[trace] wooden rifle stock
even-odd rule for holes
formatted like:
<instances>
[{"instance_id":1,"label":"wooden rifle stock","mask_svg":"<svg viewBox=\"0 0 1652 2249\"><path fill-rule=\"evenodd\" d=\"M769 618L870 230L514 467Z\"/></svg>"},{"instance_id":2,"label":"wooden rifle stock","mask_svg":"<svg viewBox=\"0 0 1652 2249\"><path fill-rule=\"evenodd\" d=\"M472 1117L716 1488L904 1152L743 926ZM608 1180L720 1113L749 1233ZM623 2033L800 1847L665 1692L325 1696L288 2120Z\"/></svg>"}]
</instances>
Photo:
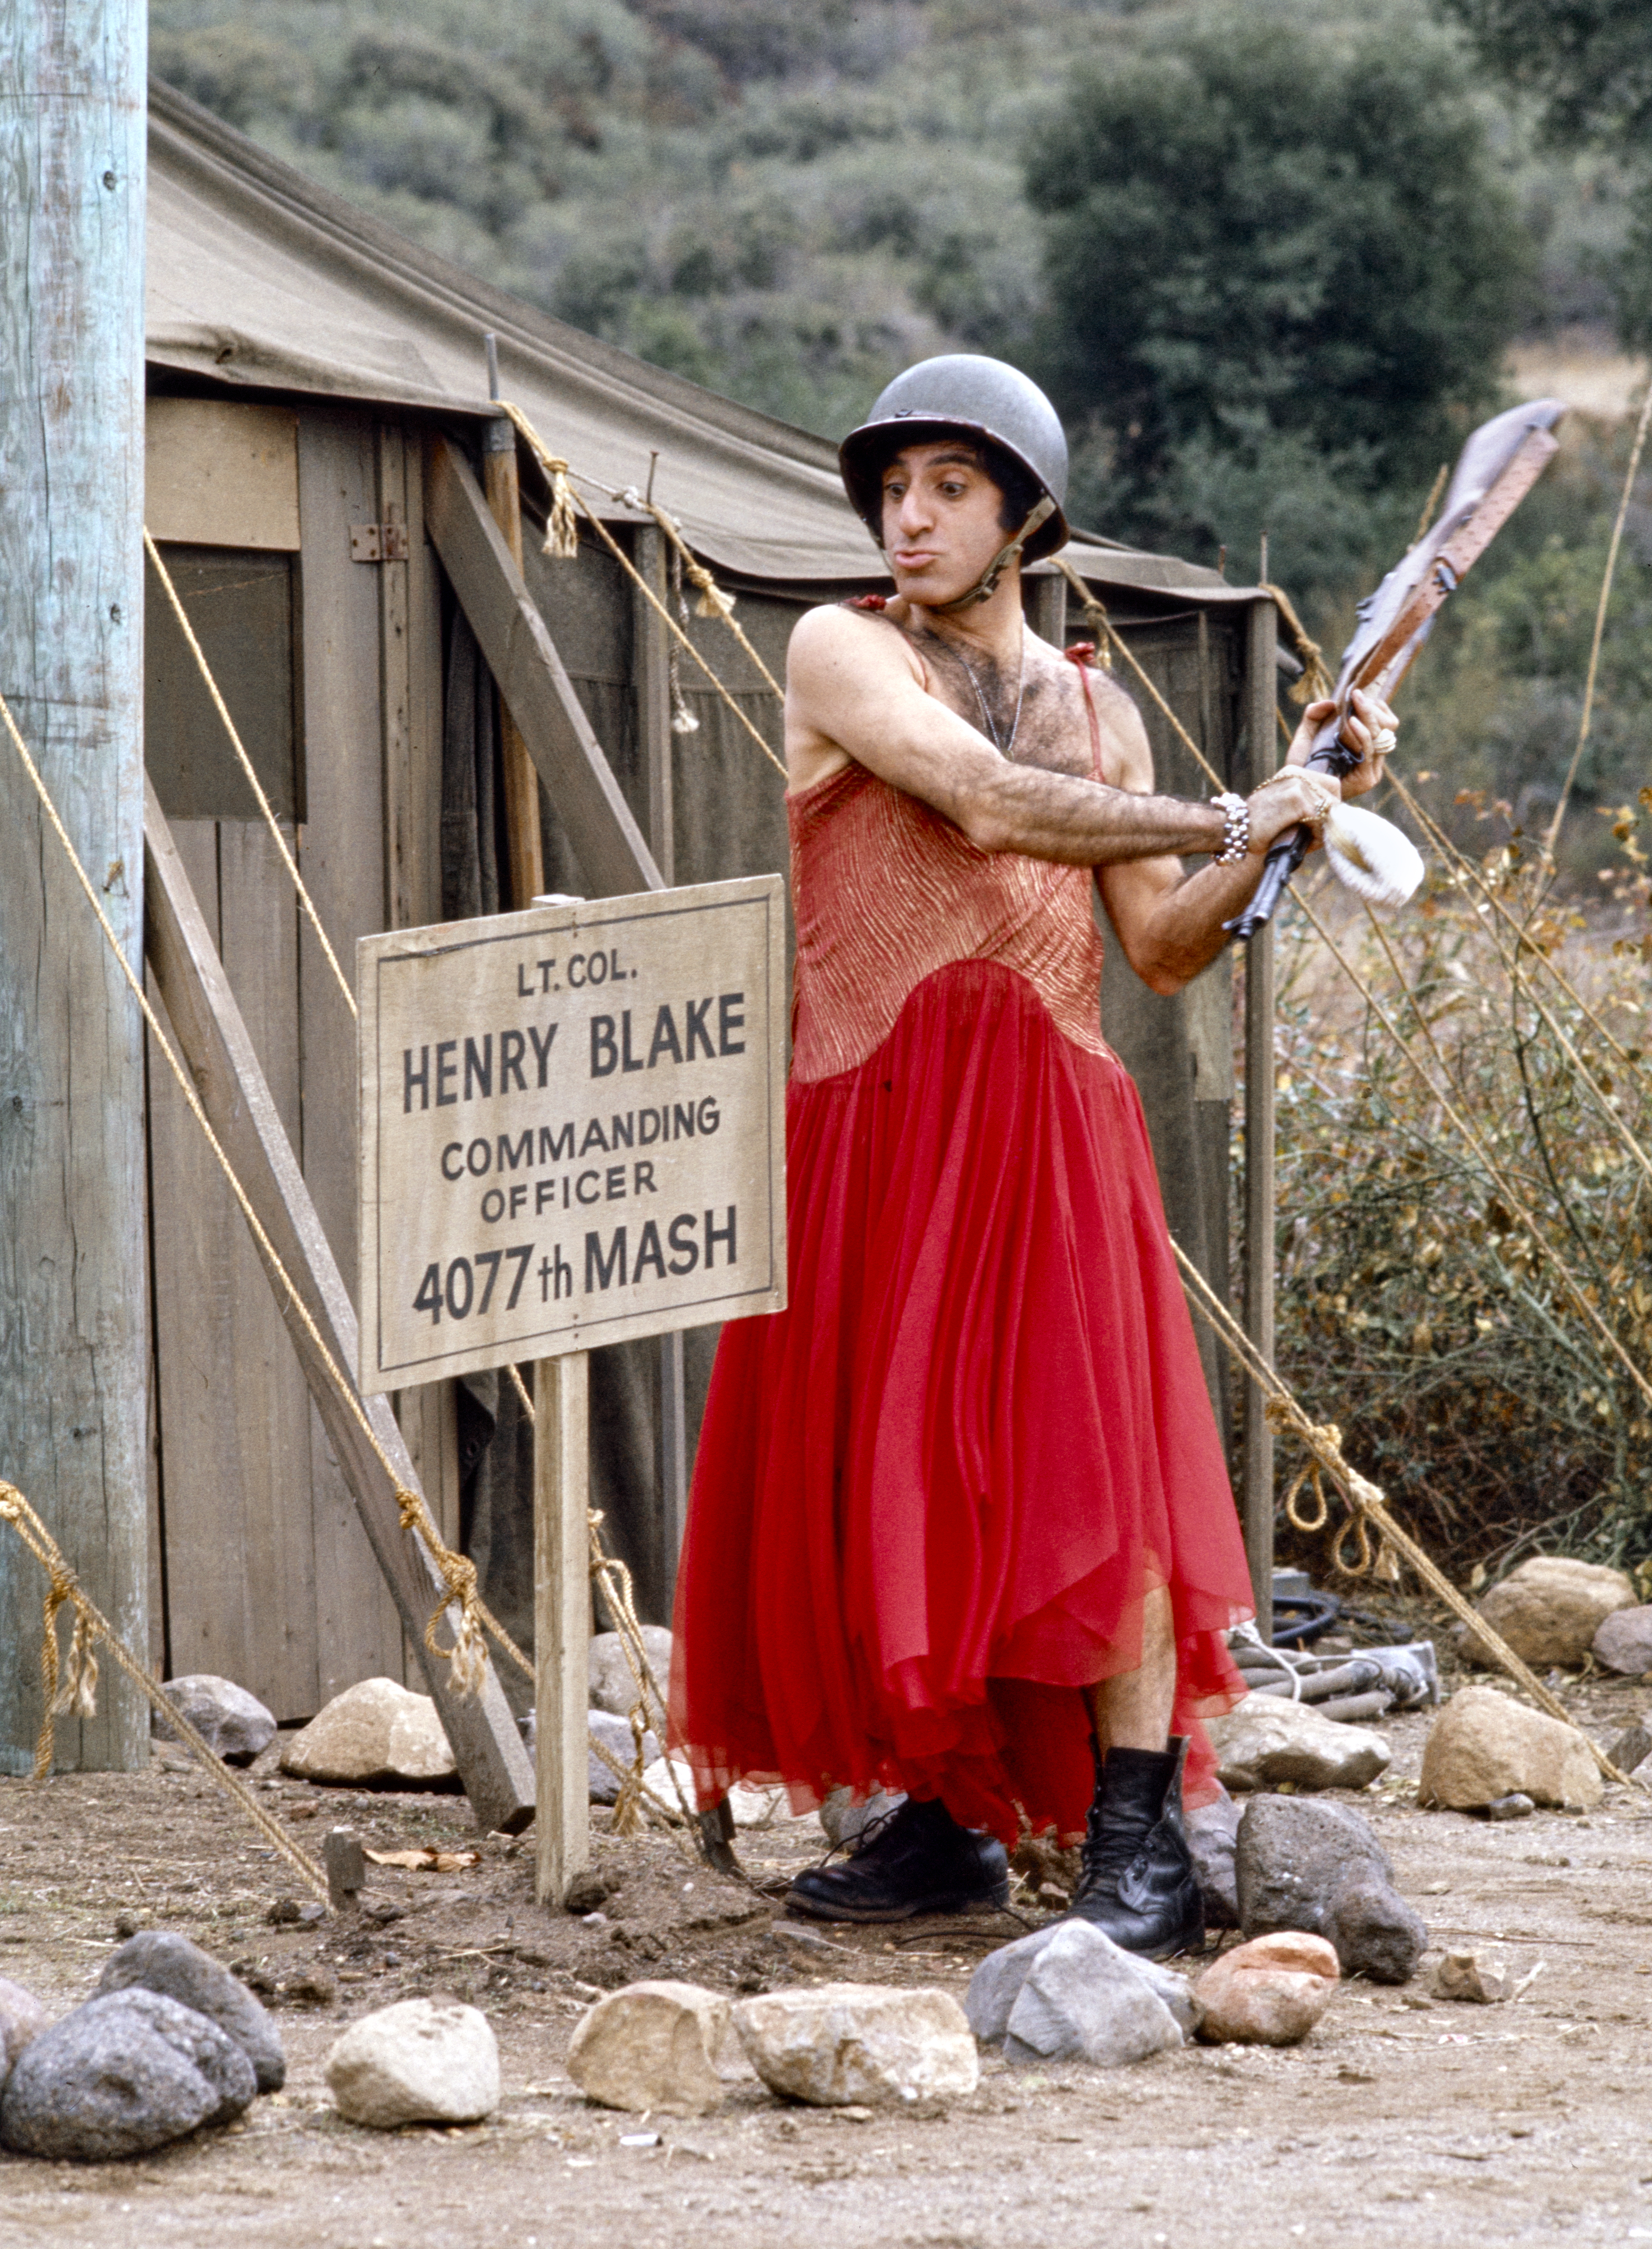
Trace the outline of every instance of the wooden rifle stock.
<instances>
[{"instance_id":1,"label":"wooden rifle stock","mask_svg":"<svg viewBox=\"0 0 1652 2249\"><path fill-rule=\"evenodd\" d=\"M1342 739L1341 726L1356 689L1386 699L1393 694L1428 635L1436 613L1525 495L1559 447L1552 430L1566 409L1564 402L1546 398L1511 409L1480 426L1465 444L1434 526L1415 544L1359 610L1359 622L1345 653L1334 690L1337 710L1321 729L1306 763L1339 780L1359 766L1361 757ZM1256 891L1246 909L1225 927L1233 939L1244 942L1268 923L1311 843L1311 831L1304 823L1281 835L1269 849Z\"/></svg>"}]
</instances>

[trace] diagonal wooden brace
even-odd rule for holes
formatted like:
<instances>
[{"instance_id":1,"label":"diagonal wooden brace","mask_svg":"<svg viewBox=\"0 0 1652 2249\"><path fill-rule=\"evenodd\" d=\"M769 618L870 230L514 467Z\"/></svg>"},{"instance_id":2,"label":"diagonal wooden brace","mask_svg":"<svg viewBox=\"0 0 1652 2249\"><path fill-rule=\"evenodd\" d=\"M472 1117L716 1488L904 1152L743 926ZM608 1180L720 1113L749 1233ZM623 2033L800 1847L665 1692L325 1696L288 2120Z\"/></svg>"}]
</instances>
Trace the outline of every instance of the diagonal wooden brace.
<instances>
[{"instance_id":1,"label":"diagonal wooden brace","mask_svg":"<svg viewBox=\"0 0 1652 2249\"><path fill-rule=\"evenodd\" d=\"M512 717L596 896L619 896L664 887L660 871L588 720L548 631L478 483L458 449L447 438L436 438L429 447L425 482L425 526Z\"/></svg>"},{"instance_id":2,"label":"diagonal wooden brace","mask_svg":"<svg viewBox=\"0 0 1652 2249\"><path fill-rule=\"evenodd\" d=\"M181 1052L210 1121L249 1196L252 1207L346 1381L354 1386L357 1348L355 1314L154 789L145 781L145 950ZM294 1311L289 1295L272 1271L272 1288L334 1451L442 1720L480 1832L519 1832L533 1819L535 1800L533 1769L492 1667L474 1698L453 1691L445 1662L430 1655L423 1634L442 1589L423 1545L401 1529L395 1487ZM397 1478L416 1491L418 1482L386 1397L360 1401Z\"/></svg>"}]
</instances>

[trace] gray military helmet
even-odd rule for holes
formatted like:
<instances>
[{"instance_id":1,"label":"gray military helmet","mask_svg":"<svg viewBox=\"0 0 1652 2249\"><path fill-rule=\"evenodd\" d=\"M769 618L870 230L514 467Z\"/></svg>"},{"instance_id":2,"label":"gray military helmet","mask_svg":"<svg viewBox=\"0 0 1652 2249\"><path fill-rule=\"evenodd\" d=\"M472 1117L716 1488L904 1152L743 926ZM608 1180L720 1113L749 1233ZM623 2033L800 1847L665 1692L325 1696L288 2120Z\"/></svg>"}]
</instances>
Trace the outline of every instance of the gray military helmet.
<instances>
[{"instance_id":1,"label":"gray military helmet","mask_svg":"<svg viewBox=\"0 0 1652 2249\"><path fill-rule=\"evenodd\" d=\"M909 442L931 442L960 430L992 441L1022 464L1054 504L1053 512L1027 539L1023 553L1029 562L1050 554L1065 544L1070 535L1063 512L1068 478L1068 448L1059 417L1041 389L1017 368L985 355L958 354L933 357L905 370L883 389L866 420L844 439L839 450L840 470L850 499L880 547L882 540L881 467L885 431L897 428Z\"/></svg>"}]
</instances>

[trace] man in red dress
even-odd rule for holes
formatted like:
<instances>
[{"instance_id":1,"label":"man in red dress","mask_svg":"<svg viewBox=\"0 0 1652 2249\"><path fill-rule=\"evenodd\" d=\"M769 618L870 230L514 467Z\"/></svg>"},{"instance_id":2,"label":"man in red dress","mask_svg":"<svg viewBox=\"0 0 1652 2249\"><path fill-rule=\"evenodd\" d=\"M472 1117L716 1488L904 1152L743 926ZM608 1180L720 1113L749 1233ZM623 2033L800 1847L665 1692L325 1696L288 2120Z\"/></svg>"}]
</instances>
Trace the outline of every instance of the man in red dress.
<instances>
[{"instance_id":1,"label":"man in red dress","mask_svg":"<svg viewBox=\"0 0 1652 2249\"><path fill-rule=\"evenodd\" d=\"M922 363L895 381L841 450L846 489L886 555L897 593L885 605L816 609L798 622L788 650L786 722L797 957L788 1114L789 1309L725 1330L703 1425L679 1582L671 1723L708 1803L740 1777L784 1780L802 1804L839 1785L905 1797L850 1859L809 1869L791 1889L793 1911L867 1922L1004 1902L1006 1851L1022 1823L1086 1838L1075 1910L1127 1948L1160 1957L1201 1942L1203 1920L1181 1822L1182 1790L1210 1792L1214 1766L1198 1719L1238 1697L1225 1634L1251 1610L1244 1553L1133 1086L1102 1037L1092 882L1125 958L1154 991L1174 994L1218 955L1277 835L1375 783L1394 739L1387 708L1358 698L1343 732L1363 762L1343 787L1301 766L1329 704L1310 708L1283 771L1250 796L1195 803L1158 795L1140 716L1112 678L1033 636L1023 623L1019 567L1063 543L1066 450L1057 417L1034 384L1001 362L960 355Z\"/></svg>"}]
</instances>

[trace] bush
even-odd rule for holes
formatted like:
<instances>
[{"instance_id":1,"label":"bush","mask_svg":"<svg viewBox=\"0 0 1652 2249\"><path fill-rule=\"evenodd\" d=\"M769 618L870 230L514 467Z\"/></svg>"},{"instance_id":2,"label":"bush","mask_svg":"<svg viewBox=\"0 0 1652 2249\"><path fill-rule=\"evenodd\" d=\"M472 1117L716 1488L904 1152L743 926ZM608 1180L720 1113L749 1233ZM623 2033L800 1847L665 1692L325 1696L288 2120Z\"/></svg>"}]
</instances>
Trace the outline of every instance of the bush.
<instances>
[{"instance_id":1,"label":"bush","mask_svg":"<svg viewBox=\"0 0 1652 2249\"><path fill-rule=\"evenodd\" d=\"M1652 1411L1623 1365L1573 1302L1542 1247L1556 1249L1637 1365L1652 1369L1652 1206L1646 1175L1511 971L1509 931L1436 865L1428 894L1388 931L1408 996L1368 925L1322 892L1320 907L1343 924L1339 937L1435 1081L1425 1087L1371 1008L1353 995L1299 911L1283 922L1278 1051L1278 1365L1315 1418L1341 1424L1348 1455L1447 1570L1460 1578L1538 1547L1634 1565L1652 1552ZM1621 815L1613 900L1593 921L1551 901L1536 911L1529 934L1542 953L1562 961L1629 1061L1539 967L1529 980L1643 1152L1652 1148L1652 1067L1644 1050L1648 888L1643 873L1650 790ZM1538 895L1536 857L1504 841L1480 862L1499 899L1523 918ZM1449 1120L1442 1090L1483 1138L1478 1153Z\"/></svg>"}]
</instances>

